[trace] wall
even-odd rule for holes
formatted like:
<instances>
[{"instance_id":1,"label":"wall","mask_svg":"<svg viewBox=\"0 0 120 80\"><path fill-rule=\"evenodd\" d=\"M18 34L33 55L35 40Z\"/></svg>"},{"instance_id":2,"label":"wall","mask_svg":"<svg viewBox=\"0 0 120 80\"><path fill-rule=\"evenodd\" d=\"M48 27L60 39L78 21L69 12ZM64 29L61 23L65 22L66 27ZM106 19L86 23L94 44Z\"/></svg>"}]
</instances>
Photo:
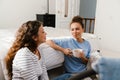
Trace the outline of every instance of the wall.
<instances>
[{"instance_id":1,"label":"wall","mask_svg":"<svg viewBox=\"0 0 120 80\"><path fill-rule=\"evenodd\" d=\"M41 14L39 13L43 14L47 12L47 0L0 0L0 28L14 28L19 27L22 23L27 21L30 20L35 20L36 18L36 14Z\"/></svg>"},{"instance_id":2,"label":"wall","mask_svg":"<svg viewBox=\"0 0 120 80\"><path fill-rule=\"evenodd\" d=\"M101 50L104 52L101 54L109 56L111 52L112 53L115 54L112 56L116 56L114 55L119 54L119 55L115 57L119 57L118 56L120 57L120 34L119 36L120 32L120 0L98 0L97 2L96 17L95 32L96 36L97 34L99 39Z\"/></svg>"}]
</instances>

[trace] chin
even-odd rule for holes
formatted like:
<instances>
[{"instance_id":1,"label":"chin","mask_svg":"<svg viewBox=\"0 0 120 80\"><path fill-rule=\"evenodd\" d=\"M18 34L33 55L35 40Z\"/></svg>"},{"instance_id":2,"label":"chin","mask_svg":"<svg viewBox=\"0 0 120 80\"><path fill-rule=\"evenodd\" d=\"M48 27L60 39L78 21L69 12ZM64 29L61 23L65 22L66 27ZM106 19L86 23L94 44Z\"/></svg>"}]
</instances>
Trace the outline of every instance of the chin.
<instances>
[{"instance_id":1,"label":"chin","mask_svg":"<svg viewBox=\"0 0 120 80\"><path fill-rule=\"evenodd\" d=\"M79 37L76 36L72 36L76 39Z\"/></svg>"},{"instance_id":2,"label":"chin","mask_svg":"<svg viewBox=\"0 0 120 80\"><path fill-rule=\"evenodd\" d=\"M46 38L45 40L42 42L46 42Z\"/></svg>"}]
</instances>

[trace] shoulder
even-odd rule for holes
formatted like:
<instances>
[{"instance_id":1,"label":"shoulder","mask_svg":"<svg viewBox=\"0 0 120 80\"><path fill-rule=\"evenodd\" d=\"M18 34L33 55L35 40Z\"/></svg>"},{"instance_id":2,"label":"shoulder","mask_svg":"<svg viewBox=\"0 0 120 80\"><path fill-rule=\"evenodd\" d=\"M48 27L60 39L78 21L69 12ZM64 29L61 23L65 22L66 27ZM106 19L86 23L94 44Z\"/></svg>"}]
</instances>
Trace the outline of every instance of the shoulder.
<instances>
[{"instance_id":1,"label":"shoulder","mask_svg":"<svg viewBox=\"0 0 120 80\"><path fill-rule=\"evenodd\" d=\"M16 54L16 55L21 56L29 55L31 54L28 54L32 52L26 47L19 49Z\"/></svg>"},{"instance_id":2,"label":"shoulder","mask_svg":"<svg viewBox=\"0 0 120 80\"><path fill-rule=\"evenodd\" d=\"M22 49L18 50L14 58L13 63L17 63L15 64L20 65L21 63L27 65L27 63L32 63L37 61L38 60L36 56L36 55L33 54L29 49L25 47L26 48L20 48Z\"/></svg>"},{"instance_id":3,"label":"shoulder","mask_svg":"<svg viewBox=\"0 0 120 80\"><path fill-rule=\"evenodd\" d=\"M84 40L85 43L90 45L89 41L85 39Z\"/></svg>"},{"instance_id":4,"label":"shoulder","mask_svg":"<svg viewBox=\"0 0 120 80\"><path fill-rule=\"evenodd\" d=\"M32 58L35 59L37 57L26 47L19 49L16 54L14 59L16 60L23 59L28 59Z\"/></svg>"},{"instance_id":5,"label":"shoulder","mask_svg":"<svg viewBox=\"0 0 120 80\"><path fill-rule=\"evenodd\" d=\"M83 43L86 47L91 48L91 46L89 42L90 41L88 41L84 39L84 42Z\"/></svg>"}]
</instances>

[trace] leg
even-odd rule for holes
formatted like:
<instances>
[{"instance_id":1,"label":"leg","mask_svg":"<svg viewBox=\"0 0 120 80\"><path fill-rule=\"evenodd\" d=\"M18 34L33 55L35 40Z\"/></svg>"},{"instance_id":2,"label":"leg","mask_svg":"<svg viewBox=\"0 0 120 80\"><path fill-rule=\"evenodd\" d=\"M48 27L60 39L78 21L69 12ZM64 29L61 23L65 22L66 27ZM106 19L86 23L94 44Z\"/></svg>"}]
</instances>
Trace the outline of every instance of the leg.
<instances>
[{"instance_id":1,"label":"leg","mask_svg":"<svg viewBox=\"0 0 120 80\"><path fill-rule=\"evenodd\" d=\"M71 76L71 74L70 73L67 73L63 74L51 80L68 80Z\"/></svg>"}]
</instances>

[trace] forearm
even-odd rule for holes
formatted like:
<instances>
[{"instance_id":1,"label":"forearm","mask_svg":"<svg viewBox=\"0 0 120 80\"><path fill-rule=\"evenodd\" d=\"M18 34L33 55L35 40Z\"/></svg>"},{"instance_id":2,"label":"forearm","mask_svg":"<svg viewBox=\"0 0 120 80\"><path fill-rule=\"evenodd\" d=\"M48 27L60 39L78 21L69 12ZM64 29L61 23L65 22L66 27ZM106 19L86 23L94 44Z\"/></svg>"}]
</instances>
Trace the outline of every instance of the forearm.
<instances>
[{"instance_id":1,"label":"forearm","mask_svg":"<svg viewBox=\"0 0 120 80\"><path fill-rule=\"evenodd\" d=\"M51 40L47 40L46 43L56 50L58 50L64 53L64 48L63 48L56 44Z\"/></svg>"},{"instance_id":2,"label":"forearm","mask_svg":"<svg viewBox=\"0 0 120 80\"><path fill-rule=\"evenodd\" d=\"M72 56L71 55L72 52L71 49L67 48L63 48L60 46L56 44L51 40L48 40L45 42L53 48L62 52L66 55Z\"/></svg>"}]
</instances>

